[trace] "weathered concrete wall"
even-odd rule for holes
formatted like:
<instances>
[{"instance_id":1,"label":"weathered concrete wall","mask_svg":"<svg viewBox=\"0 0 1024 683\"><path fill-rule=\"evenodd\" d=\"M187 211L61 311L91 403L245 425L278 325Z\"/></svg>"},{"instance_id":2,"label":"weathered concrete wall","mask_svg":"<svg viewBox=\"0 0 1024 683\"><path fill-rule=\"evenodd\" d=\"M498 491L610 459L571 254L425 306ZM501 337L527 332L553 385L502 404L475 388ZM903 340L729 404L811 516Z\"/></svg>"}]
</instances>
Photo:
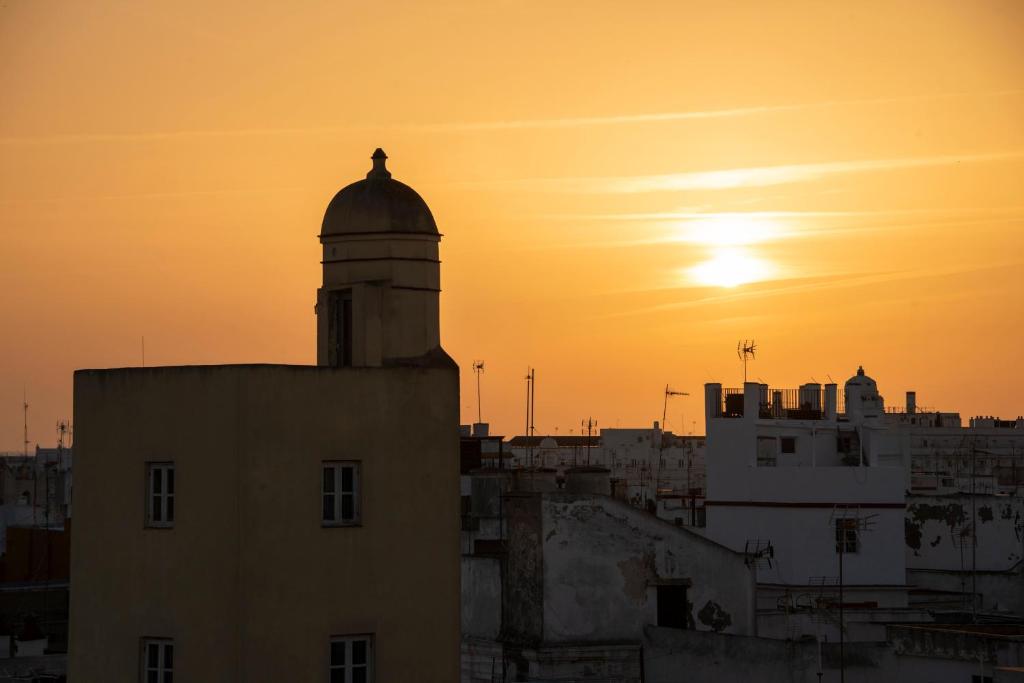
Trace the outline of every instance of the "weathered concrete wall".
<instances>
[{"instance_id":1,"label":"weathered concrete wall","mask_svg":"<svg viewBox=\"0 0 1024 683\"><path fill-rule=\"evenodd\" d=\"M377 680L400 680L413 670L421 681L453 681L459 673L459 572L458 373L453 364L430 368L341 369L298 366L222 366L81 371L75 374L75 516L72 543L70 678L76 681L137 680L140 637L161 636L175 638L175 671L182 680L241 681L323 680L330 636L373 632L376 638ZM330 528L321 526L321 462L339 458L362 462L362 526ZM145 462L168 460L176 464L176 517L173 529L147 529L144 525Z\"/></svg>"},{"instance_id":2,"label":"weathered concrete wall","mask_svg":"<svg viewBox=\"0 0 1024 683\"><path fill-rule=\"evenodd\" d=\"M503 645L497 642L466 638L463 643L462 683L505 683L509 681L551 682L582 681L589 683L641 683L643 679L640 642L554 645L535 648L527 648Z\"/></svg>"},{"instance_id":3,"label":"weathered concrete wall","mask_svg":"<svg viewBox=\"0 0 1024 683\"><path fill-rule=\"evenodd\" d=\"M508 642L532 644L541 642L544 636L543 620L544 604L544 566L541 509L541 494L531 492L509 493L505 499L507 539L506 571L503 577L502 604L503 623L501 637Z\"/></svg>"},{"instance_id":4,"label":"weathered concrete wall","mask_svg":"<svg viewBox=\"0 0 1024 683\"><path fill-rule=\"evenodd\" d=\"M637 639L645 626L657 623L656 584L670 580L691 580L687 593L689 620L695 629L742 633L754 633L754 577L740 554L609 497L546 493L543 504L543 571L544 575L543 626L545 643L591 640Z\"/></svg>"},{"instance_id":5,"label":"weathered concrete wall","mask_svg":"<svg viewBox=\"0 0 1024 683\"><path fill-rule=\"evenodd\" d=\"M783 683L818 683L819 658L817 642L813 640L787 641L650 627L647 632L643 647L645 683L746 683L753 680ZM983 665L976 660L910 653L885 643L846 643L845 648L845 680L849 683L943 683L947 681L970 681L972 675L993 676L993 660ZM823 681L838 681L840 676L839 643L822 643L820 661Z\"/></svg>"},{"instance_id":6,"label":"weathered concrete wall","mask_svg":"<svg viewBox=\"0 0 1024 683\"><path fill-rule=\"evenodd\" d=\"M463 637L490 639L497 639L500 633L502 612L501 573L501 559L493 557L463 555L462 560L461 606L462 610L461 629Z\"/></svg>"},{"instance_id":7,"label":"weathered concrete wall","mask_svg":"<svg viewBox=\"0 0 1024 683\"><path fill-rule=\"evenodd\" d=\"M976 592L978 607L987 610L1006 610L1024 614L1024 578L1022 574L1024 550L1024 500L1018 497L987 495L974 495L972 516L972 496L963 494L937 496L908 496L905 523L905 544L909 581L919 588L966 593Z\"/></svg>"},{"instance_id":8,"label":"weathered concrete wall","mask_svg":"<svg viewBox=\"0 0 1024 683\"><path fill-rule=\"evenodd\" d=\"M977 519L977 547L972 549L971 540L973 525L971 495L954 494L946 496L908 495L905 526L905 537L908 569L971 570L972 555L976 555L977 569L987 571L1009 571L1021 562L1024 545L1024 499L1016 497L987 495L974 496L974 507Z\"/></svg>"},{"instance_id":9,"label":"weathered concrete wall","mask_svg":"<svg viewBox=\"0 0 1024 683\"><path fill-rule=\"evenodd\" d=\"M951 595L941 596L949 603L948 607L970 610L970 593L975 592L978 608L984 611L1007 612L1019 615L1024 614L1024 565L1018 565L1015 569L1007 572L988 572L980 571L972 575L971 571L937 570L908 570L908 583L918 588L946 592ZM956 593L962 593L962 597L952 595Z\"/></svg>"}]
</instances>

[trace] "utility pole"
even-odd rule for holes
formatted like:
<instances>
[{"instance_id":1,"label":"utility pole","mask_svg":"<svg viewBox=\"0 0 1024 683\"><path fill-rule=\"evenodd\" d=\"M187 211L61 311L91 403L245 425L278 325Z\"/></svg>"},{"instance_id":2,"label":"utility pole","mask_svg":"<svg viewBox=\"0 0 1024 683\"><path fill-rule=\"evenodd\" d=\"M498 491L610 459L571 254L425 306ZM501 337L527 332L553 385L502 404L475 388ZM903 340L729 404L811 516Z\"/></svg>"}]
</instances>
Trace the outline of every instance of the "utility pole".
<instances>
[{"instance_id":1,"label":"utility pole","mask_svg":"<svg viewBox=\"0 0 1024 683\"><path fill-rule=\"evenodd\" d=\"M592 436L592 430L598 423L591 418L588 418L586 422L581 424L586 427L587 431L586 448L586 465L590 466L591 462L590 455Z\"/></svg>"},{"instance_id":2,"label":"utility pole","mask_svg":"<svg viewBox=\"0 0 1024 683\"><path fill-rule=\"evenodd\" d=\"M655 480L655 499L657 499L658 491L660 484L660 473L662 465L664 442L665 422L667 418L667 403L669 398L673 396L690 396L687 392L672 391L667 383L664 392L663 409L663 413L661 425L661 432L658 447L658 461Z\"/></svg>"},{"instance_id":3,"label":"utility pole","mask_svg":"<svg viewBox=\"0 0 1024 683\"><path fill-rule=\"evenodd\" d=\"M972 615L972 623L977 624L977 601L976 568L977 541L976 536L977 525L976 508L976 456L977 452L976 445L972 438L971 445L971 530L972 554L972 569L971 573L972 585L971 605Z\"/></svg>"},{"instance_id":4,"label":"utility pole","mask_svg":"<svg viewBox=\"0 0 1024 683\"><path fill-rule=\"evenodd\" d=\"M484 360L473 361L473 370L476 376L478 411L478 423L482 423L481 394L481 377L480 377L484 370Z\"/></svg>"},{"instance_id":5,"label":"utility pole","mask_svg":"<svg viewBox=\"0 0 1024 683\"><path fill-rule=\"evenodd\" d=\"M525 427L528 440L528 456L531 468L534 468L533 439L535 431L534 414L535 386L535 369L529 367L526 377L526 423Z\"/></svg>"},{"instance_id":6,"label":"utility pole","mask_svg":"<svg viewBox=\"0 0 1024 683\"><path fill-rule=\"evenodd\" d=\"M27 390L23 388L23 454L27 459L28 455L28 447L29 443L28 434L28 414L29 404L27 401Z\"/></svg>"}]
</instances>

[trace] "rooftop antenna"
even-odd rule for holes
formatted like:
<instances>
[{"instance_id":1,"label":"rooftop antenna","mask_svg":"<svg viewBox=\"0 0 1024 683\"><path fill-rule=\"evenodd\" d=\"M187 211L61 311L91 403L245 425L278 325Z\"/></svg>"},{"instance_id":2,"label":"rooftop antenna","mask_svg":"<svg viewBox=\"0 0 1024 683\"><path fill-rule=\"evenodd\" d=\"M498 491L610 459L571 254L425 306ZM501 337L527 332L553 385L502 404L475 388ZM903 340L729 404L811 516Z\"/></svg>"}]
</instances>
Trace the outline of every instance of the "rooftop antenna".
<instances>
[{"instance_id":1,"label":"rooftop antenna","mask_svg":"<svg viewBox=\"0 0 1024 683\"><path fill-rule=\"evenodd\" d=\"M534 408L533 410L534 400L535 369L529 368L525 378L526 382L526 435L528 437L528 453L531 469L534 464L533 450L534 422Z\"/></svg>"},{"instance_id":2,"label":"rooftop antenna","mask_svg":"<svg viewBox=\"0 0 1024 683\"><path fill-rule=\"evenodd\" d=\"M661 425L661 433L658 446L658 454L659 456L655 481L655 497L657 498L660 481L660 474L663 458L665 423L667 419L667 403L669 398L673 396L689 396L688 392L675 391L670 389L670 385L666 384L664 392L663 411L663 415ZM680 427L685 430L684 426Z\"/></svg>"},{"instance_id":3,"label":"rooftop antenna","mask_svg":"<svg viewBox=\"0 0 1024 683\"><path fill-rule=\"evenodd\" d=\"M480 376L484 370L484 360L473 361L473 370L476 376L478 407L478 423L482 423L481 398L481 387Z\"/></svg>"},{"instance_id":4,"label":"rooftop antenna","mask_svg":"<svg viewBox=\"0 0 1024 683\"><path fill-rule=\"evenodd\" d=\"M23 388L23 453L26 458L28 455L28 448L29 444L28 433L28 414L29 404L27 401L27 389Z\"/></svg>"},{"instance_id":5,"label":"rooftop antenna","mask_svg":"<svg viewBox=\"0 0 1024 683\"><path fill-rule=\"evenodd\" d=\"M597 425L597 421L594 420L589 417L585 422L581 422L581 426L586 427L586 465L590 466L591 462L590 457L593 430Z\"/></svg>"},{"instance_id":6,"label":"rooftop antenna","mask_svg":"<svg viewBox=\"0 0 1024 683\"><path fill-rule=\"evenodd\" d=\"M757 347L754 339L742 340L737 343L737 355L743 363L744 373L744 383L747 383L747 366L748 360L752 360L756 359L756 353Z\"/></svg>"}]
</instances>

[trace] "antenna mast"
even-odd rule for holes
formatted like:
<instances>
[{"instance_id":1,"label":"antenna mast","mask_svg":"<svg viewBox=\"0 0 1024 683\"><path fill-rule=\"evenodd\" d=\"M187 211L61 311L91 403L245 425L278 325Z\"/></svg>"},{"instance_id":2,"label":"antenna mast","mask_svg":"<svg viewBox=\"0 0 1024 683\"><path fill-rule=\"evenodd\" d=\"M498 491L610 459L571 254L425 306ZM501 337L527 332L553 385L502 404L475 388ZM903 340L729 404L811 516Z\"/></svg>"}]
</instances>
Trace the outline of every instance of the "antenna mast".
<instances>
[{"instance_id":1,"label":"antenna mast","mask_svg":"<svg viewBox=\"0 0 1024 683\"><path fill-rule=\"evenodd\" d=\"M535 430L534 415L535 369L528 367L528 372L525 378L526 380L526 435L528 438L528 452L531 469L534 465L533 456L533 446L532 439Z\"/></svg>"},{"instance_id":2,"label":"antenna mast","mask_svg":"<svg viewBox=\"0 0 1024 683\"><path fill-rule=\"evenodd\" d=\"M747 381L747 366L748 360L755 360L757 347L754 339L742 340L737 343L737 356L743 362L744 376L744 385Z\"/></svg>"},{"instance_id":3,"label":"antenna mast","mask_svg":"<svg viewBox=\"0 0 1024 683\"><path fill-rule=\"evenodd\" d=\"M27 390L23 388L23 453L26 458L28 455L28 448L29 444L28 433L28 414L29 404L27 401Z\"/></svg>"},{"instance_id":4,"label":"antenna mast","mask_svg":"<svg viewBox=\"0 0 1024 683\"><path fill-rule=\"evenodd\" d=\"M682 392L671 390L667 383L664 391L663 414L658 449L658 461L655 480L655 499L657 499L658 489L660 486L660 474L663 462L664 435L665 429L665 422L667 418L667 403L669 398L673 396L689 396L688 392ZM681 429L685 430L684 425Z\"/></svg>"},{"instance_id":5,"label":"antenna mast","mask_svg":"<svg viewBox=\"0 0 1024 683\"><path fill-rule=\"evenodd\" d=\"M473 370L476 376L478 407L478 423L482 423L481 396L481 383L480 376L484 370L484 360L473 361Z\"/></svg>"},{"instance_id":6,"label":"antenna mast","mask_svg":"<svg viewBox=\"0 0 1024 683\"><path fill-rule=\"evenodd\" d=\"M587 431L586 446L586 464L588 467L591 463L590 457L591 445L593 430L597 425L597 421L593 420L592 418L588 417L587 421L580 424L586 427Z\"/></svg>"}]
</instances>

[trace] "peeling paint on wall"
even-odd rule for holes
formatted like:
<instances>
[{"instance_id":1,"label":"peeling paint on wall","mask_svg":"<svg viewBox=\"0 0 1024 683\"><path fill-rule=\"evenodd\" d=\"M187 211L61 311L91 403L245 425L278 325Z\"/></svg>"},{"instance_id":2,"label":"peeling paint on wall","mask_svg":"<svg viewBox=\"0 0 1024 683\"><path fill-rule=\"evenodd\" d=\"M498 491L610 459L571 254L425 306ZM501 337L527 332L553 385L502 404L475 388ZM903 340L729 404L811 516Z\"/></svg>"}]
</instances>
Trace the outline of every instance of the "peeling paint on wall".
<instances>
[{"instance_id":1,"label":"peeling paint on wall","mask_svg":"<svg viewBox=\"0 0 1024 683\"><path fill-rule=\"evenodd\" d=\"M919 524L929 521L941 521L951 528L963 524L967 518L962 505L955 503L949 503L945 505L933 505L925 503L909 504L908 510L914 522Z\"/></svg>"},{"instance_id":2,"label":"peeling paint on wall","mask_svg":"<svg viewBox=\"0 0 1024 683\"><path fill-rule=\"evenodd\" d=\"M647 551L642 557L631 557L617 563L624 582L624 591L635 604L642 605L647 601L647 591L648 579L656 576L654 552Z\"/></svg>"},{"instance_id":3,"label":"peeling paint on wall","mask_svg":"<svg viewBox=\"0 0 1024 683\"><path fill-rule=\"evenodd\" d=\"M907 546L914 550L916 555L921 546L921 537L922 537L920 525L913 523L909 518L905 518L905 537Z\"/></svg>"},{"instance_id":4,"label":"peeling paint on wall","mask_svg":"<svg viewBox=\"0 0 1024 683\"><path fill-rule=\"evenodd\" d=\"M704 624L708 626L715 632L721 632L732 623L731 615L714 602L709 600L701 609L698 613L698 619Z\"/></svg>"}]
</instances>

